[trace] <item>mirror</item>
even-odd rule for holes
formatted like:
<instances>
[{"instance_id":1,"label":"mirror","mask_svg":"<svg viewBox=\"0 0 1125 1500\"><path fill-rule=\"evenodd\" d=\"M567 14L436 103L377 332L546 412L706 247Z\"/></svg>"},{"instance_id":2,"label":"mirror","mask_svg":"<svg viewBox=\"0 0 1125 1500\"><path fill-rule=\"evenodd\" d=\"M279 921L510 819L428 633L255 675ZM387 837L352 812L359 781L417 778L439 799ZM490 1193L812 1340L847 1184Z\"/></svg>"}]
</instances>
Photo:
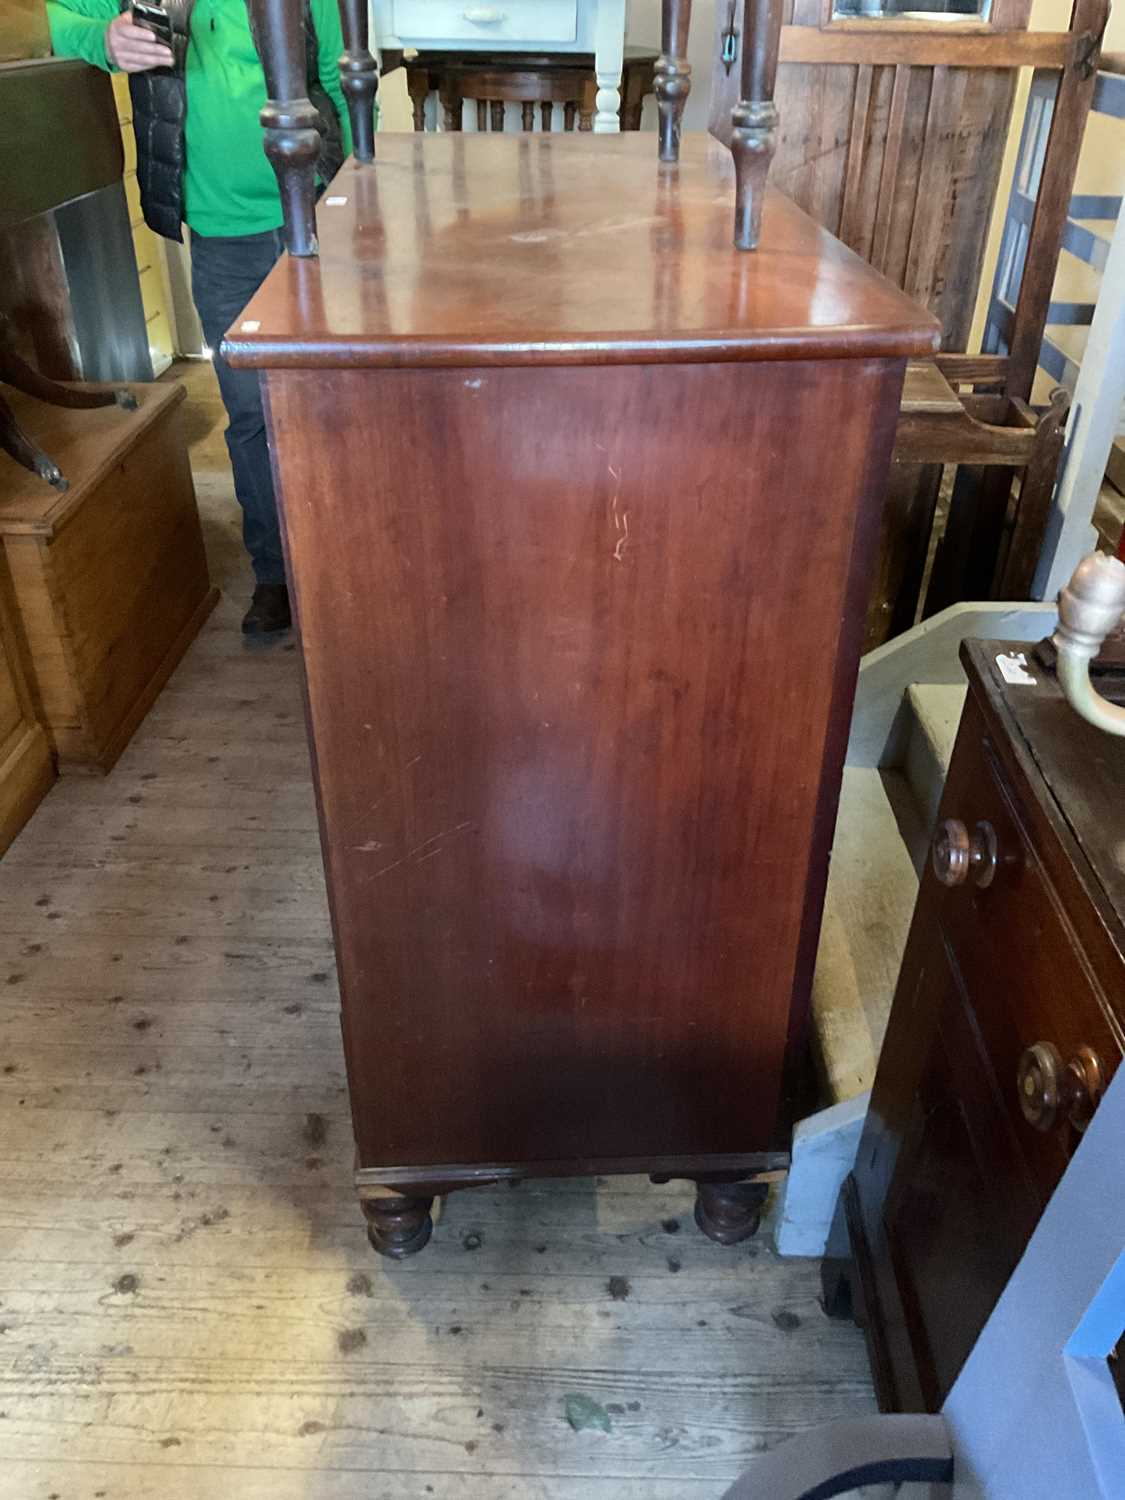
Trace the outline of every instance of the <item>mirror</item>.
<instances>
[{"instance_id":1,"label":"mirror","mask_svg":"<svg viewBox=\"0 0 1125 1500\"><path fill-rule=\"evenodd\" d=\"M935 22L963 20L969 18L985 21L989 18L990 0L835 0L833 18L881 18Z\"/></svg>"}]
</instances>

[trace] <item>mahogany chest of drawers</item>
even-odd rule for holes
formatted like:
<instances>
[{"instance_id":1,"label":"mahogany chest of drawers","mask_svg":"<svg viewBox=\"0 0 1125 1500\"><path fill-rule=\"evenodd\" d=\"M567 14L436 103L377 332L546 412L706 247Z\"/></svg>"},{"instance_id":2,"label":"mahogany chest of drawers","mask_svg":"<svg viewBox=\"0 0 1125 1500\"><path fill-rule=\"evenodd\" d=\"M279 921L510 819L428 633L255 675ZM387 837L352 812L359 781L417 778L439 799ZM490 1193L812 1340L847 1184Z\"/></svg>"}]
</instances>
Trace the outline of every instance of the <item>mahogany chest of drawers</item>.
<instances>
[{"instance_id":1,"label":"mahogany chest of drawers","mask_svg":"<svg viewBox=\"0 0 1125 1500\"><path fill-rule=\"evenodd\" d=\"M426 1243L431 1197L452 1187L527 1175L646 1172L701 1180L698 1217L706 1231L728 1242L754 1230L764 1174L784 1164L871 560L907 354L934 346L933 320L777 194L768 200L760 250L742 255L730 245L731 159L716 142L685 138L679 169L658 171L652 137L382 135L376 164L343 168L321 210L319 260L283 260L227 339L231 361L262 368L307 682L309 725L336 942L361 1191L377 1249L403 1255Z\"/></svg>"}]
</instances>

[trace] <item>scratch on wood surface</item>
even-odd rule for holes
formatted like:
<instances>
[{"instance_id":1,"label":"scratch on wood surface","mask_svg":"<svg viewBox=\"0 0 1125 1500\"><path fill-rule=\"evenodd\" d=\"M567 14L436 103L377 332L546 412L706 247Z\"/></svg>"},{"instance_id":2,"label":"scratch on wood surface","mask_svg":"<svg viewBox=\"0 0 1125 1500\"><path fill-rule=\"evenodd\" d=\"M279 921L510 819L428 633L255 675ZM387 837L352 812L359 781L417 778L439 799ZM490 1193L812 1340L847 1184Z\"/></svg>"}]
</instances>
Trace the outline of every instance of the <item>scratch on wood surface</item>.
<instances>
[{"instance_id":1,"label":"scratch on wood surface","mask_svg":"<svg viewBox=\"0 0 1125 1500\"><path fill-rule=\"evenodd\" d=\"M628 511L622 513L623 533L618 542L614 552L614 559L620 563L623 559L624 550L628 542L629 536Z\"/></svg>"},{"instance_id":2,"label":"scratch on wood surface","mask_svg":"<svg viewBox=\"0 0 1125 1500\"><path fill-rule=\"evenodd\" d=\"M444 842L474 827L473 821L467 821L437 833L409 850L406 854L372 874L371 879L377 879L411 861L419 864L439 853L443 852L448 845Z\"/></svg>"}]
</instances>

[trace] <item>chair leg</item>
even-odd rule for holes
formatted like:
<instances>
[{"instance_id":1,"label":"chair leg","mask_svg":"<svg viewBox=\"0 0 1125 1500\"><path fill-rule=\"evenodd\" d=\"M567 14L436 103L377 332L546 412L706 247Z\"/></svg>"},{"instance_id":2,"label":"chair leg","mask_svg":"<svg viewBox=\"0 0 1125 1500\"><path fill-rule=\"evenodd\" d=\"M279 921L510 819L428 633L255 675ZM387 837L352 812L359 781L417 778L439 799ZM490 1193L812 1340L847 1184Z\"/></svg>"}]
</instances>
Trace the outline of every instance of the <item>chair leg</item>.
<instances>
[{"instance_id":1,"label":"chair leg","mask_svg":"<svg viewBox=\"0 0 1125 1500\"><path fill-rule=\"evenodd\" d=\"M953 1457L948 1428L942 1416L892 1414L867 1417L822 1425L791 1438L758 1459L725 1494L721 1500L829 1500L863 1486L890 1483L953 1484Z\"/></svg>"},{"instance_id":2,"label":"chair leg","mask_svg":"<svg viewBox=\"0 0 1125 1500\"><path fill-rule=\"evenodd\" d=\"M1051 393L1050 404L1037 420L1031 456L1021 478L1019 499L1006 558L991 595L997 599L1023 600L1030 597L1040 551L1045 537L1049 513L1064 443L1066 418L1070 404L1070 394L1061 387Z\"/></svg>"},{"instance_id":3,"label":"chair leg","mask_svg":"<svg viewBox=\"0 0 1125 1500\"><path fill-rule=\"evenodd\" d=\"M534 104L530 102L524 102L521 109L522 125L523 132L531 132L534 128Z\"/></svg>"},{"instance_id":4,"label":"chair leg","mask_svg":"<svg viewBox=\"0 0 1125 1500\"><path fill-rule=\"evenodd\" d=\"M486 132L488 123L488 110L487 101L480 100L476 102L477 130L482 133Z\"/></svg>"},{"instance_id":5,"label":"chair leg","mask_svg":"<svg viewBox=\"0 0 1125 1500\"><path fill-rule=\"evenodd\" d=\"M494 132L503 132L504 128L504 124L505 106L503 101L491 101L491 127Z\"/></svg>"},{"instance_id":6,"label":"chair leg","mask_svg":"<svg viewBox=\"0 0 1125 1500\"><path fill-rule=\"evenodd\" d=\"M567 102L564 106L564 129L568 132L573 132L577 113L577 104L574 102Z\"/></svg>"},{"instance_id":7,"label":"chair leg","mask_svg":"<svg viewBox=\"0 0 1125 1500\"><path fill-rule=\"evenodd\" d=\"M542 130L549 133L552 129L553 107L551 101L545 101L541 103L541 114Z\"/></svg>"}]
</instances>

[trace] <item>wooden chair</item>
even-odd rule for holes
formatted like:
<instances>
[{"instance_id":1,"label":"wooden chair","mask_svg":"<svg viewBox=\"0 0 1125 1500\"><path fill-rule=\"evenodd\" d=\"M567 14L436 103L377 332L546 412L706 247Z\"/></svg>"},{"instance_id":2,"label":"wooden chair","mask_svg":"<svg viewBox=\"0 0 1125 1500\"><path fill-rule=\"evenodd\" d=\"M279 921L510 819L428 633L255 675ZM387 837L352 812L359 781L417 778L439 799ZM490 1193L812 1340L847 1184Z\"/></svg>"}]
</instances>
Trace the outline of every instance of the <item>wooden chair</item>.
<instances>
[{"instance_id":1,"label":"wooden chair","mask_svg":"<svg viewBox=\"0 0 1125 1500\"><path fill-rule=\"evenodd\" d=\"M440 102L445 130L461 130L463 102L476 103L477 131L504 129L504 105L509 102L520 104L522 130L534 130L537 109L544 131L553 128L555 105L563 106L564 130L592 131L596 104L597 84L591 61L578 64L559 55L494 54L442 53L426 54L404 62L416 131L424 130L427 98L436 93ZM653 93L656 53L637 47L626 47L623 65L620 116L621 130L639 131L645 97Z\"/></svg>"}]
</instances>

